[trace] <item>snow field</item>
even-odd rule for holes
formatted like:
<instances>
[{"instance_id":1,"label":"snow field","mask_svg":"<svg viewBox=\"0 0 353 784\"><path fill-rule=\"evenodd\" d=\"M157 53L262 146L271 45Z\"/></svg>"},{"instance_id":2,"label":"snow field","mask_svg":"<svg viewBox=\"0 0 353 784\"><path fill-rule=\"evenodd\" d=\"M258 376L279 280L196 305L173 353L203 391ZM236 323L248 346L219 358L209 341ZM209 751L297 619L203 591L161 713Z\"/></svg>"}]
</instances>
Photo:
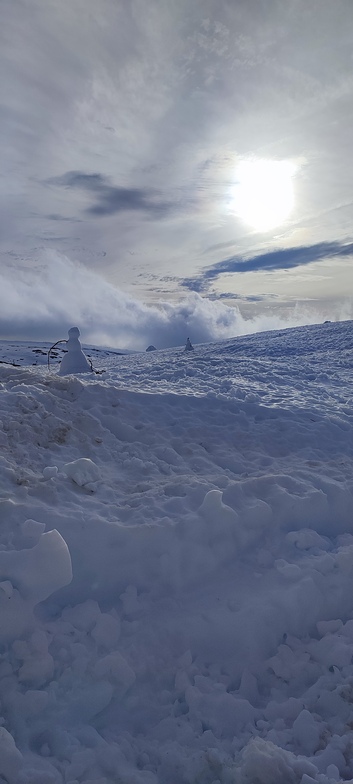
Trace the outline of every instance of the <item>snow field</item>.
<instances>
[{"instance_id":1,"label":"snow field","mask_svg":"<svg viewBox=\"0 0 353 784\"><path fill-rule=\"evenodd\" d=\"M0 777L11 784L78 784L170 784L305 784L352 780L353 676L353 574L351 349L353 344L353 328L349 322L245 338L211 346L195 347L195 352L152 352L146 356L104 357L106 372L102 377L59 377L40 368L0 366L0 503L1 525L0 562L0 709L3 717L0 738Z\"/></svg>"}]
</instances>

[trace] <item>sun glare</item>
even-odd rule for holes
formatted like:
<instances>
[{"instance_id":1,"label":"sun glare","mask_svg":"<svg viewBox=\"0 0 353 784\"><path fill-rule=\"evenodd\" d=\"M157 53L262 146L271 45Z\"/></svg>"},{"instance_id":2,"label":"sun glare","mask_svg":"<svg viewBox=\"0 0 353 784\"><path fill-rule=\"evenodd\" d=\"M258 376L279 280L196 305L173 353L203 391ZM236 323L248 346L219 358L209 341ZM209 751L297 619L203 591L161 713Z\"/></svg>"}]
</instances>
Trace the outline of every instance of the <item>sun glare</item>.
<instances>
[{"instance_id":1,"label":"sun glare","mask_svg":"<svg viewBox=\"0 0 353 784\"><path fill-rule=\"evenodd\" d=\"M252 160L239 162L235 174L236 182L231 191L230 211L258 231L268 231L282 224L288 217L293 207L294 199L292 180L295 170L295 165L288 161Z\"/></svg>"}]
</instances>

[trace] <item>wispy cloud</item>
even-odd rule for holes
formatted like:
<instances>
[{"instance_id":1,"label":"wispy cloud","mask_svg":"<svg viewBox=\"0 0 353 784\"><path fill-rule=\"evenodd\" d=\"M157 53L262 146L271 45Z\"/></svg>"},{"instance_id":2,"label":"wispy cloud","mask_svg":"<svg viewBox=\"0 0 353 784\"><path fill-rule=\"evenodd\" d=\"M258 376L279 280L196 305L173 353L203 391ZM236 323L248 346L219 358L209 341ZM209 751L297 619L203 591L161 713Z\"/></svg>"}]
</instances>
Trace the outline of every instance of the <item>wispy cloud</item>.
<instances>
[{"instance_id":1,"label":"wispy cloud","mask_svg":"<svg viewBox=\"0 0 353 784\"><path fill-rule=\"evenodd\" d=\"M256 272L265 271L287 270L317 262L329 258L353 256L353 243L324 242L313 245L276 250L260 254L250 258L245 258L241 256L232 256L219 262L204 270L197 276L183 280L181 286L197 292L203 292L207 290L210 281L216 279L223 274Z\"/></svg>"},{"instance_id":2,"label":"wispy cloud","mask_svg":"<svg viewBox=\"0 0 353 784\"><path fill-rule=\"evenodd\" d=\"M89 174L79 171L70 171L61 176L51 178L47 181L49 185L81 189L93 194L96 198L96 203L85 209L86 213L96 216L105 216L128 211L134 211L150 213L156 216L162 216L172 209L173 205L162 200L160 195L155 190L148 188L129 188L111 185L108 178L98 173Z\"/></svg>"}]
</instances>

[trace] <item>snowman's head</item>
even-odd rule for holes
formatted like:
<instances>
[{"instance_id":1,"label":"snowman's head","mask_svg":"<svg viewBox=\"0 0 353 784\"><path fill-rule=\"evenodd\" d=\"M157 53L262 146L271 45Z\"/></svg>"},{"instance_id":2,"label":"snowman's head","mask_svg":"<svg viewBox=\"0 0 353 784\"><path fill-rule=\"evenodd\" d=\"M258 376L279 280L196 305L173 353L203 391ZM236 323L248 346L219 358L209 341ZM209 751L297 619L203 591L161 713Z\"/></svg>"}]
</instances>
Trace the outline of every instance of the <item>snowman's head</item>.
<instances>
[{"instance_id":1,"label":"snowman's head","mask_svg":"<svg viewBox=\"0 0 353 784\"><path fill-rule=\"evenodd\" d=\"M79 327L73 327L68 330L69 338L77 338L80 336L80 332L78 328Z\"/></svg>"}]
</instances>

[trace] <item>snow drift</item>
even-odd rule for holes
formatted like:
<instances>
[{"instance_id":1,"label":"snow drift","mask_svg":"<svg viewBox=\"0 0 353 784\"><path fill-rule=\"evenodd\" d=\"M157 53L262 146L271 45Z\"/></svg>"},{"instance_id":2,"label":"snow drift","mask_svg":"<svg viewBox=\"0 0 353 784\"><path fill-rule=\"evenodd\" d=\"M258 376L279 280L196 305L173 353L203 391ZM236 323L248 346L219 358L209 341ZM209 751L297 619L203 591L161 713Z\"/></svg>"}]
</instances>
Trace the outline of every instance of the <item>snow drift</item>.
<instances>
[{"instance_id":1,"label":"snow drift","mask_svg":"<svg viewBox=\"0 0 353 784\"><path fill-rule=\"evenodd\" d=\"M352 368L353 325L349 322L263 334L206 346L122 357L102 351L102 376L60 376L39 366L31 367L32 347L13 344L12 351L22 367L0 366L0 500L1 516L0 579L0 696L3 721L0 734L0 777L10 784L170 784L311 784L352 780L353 589Z\"/></svg>"}]
</instances>

